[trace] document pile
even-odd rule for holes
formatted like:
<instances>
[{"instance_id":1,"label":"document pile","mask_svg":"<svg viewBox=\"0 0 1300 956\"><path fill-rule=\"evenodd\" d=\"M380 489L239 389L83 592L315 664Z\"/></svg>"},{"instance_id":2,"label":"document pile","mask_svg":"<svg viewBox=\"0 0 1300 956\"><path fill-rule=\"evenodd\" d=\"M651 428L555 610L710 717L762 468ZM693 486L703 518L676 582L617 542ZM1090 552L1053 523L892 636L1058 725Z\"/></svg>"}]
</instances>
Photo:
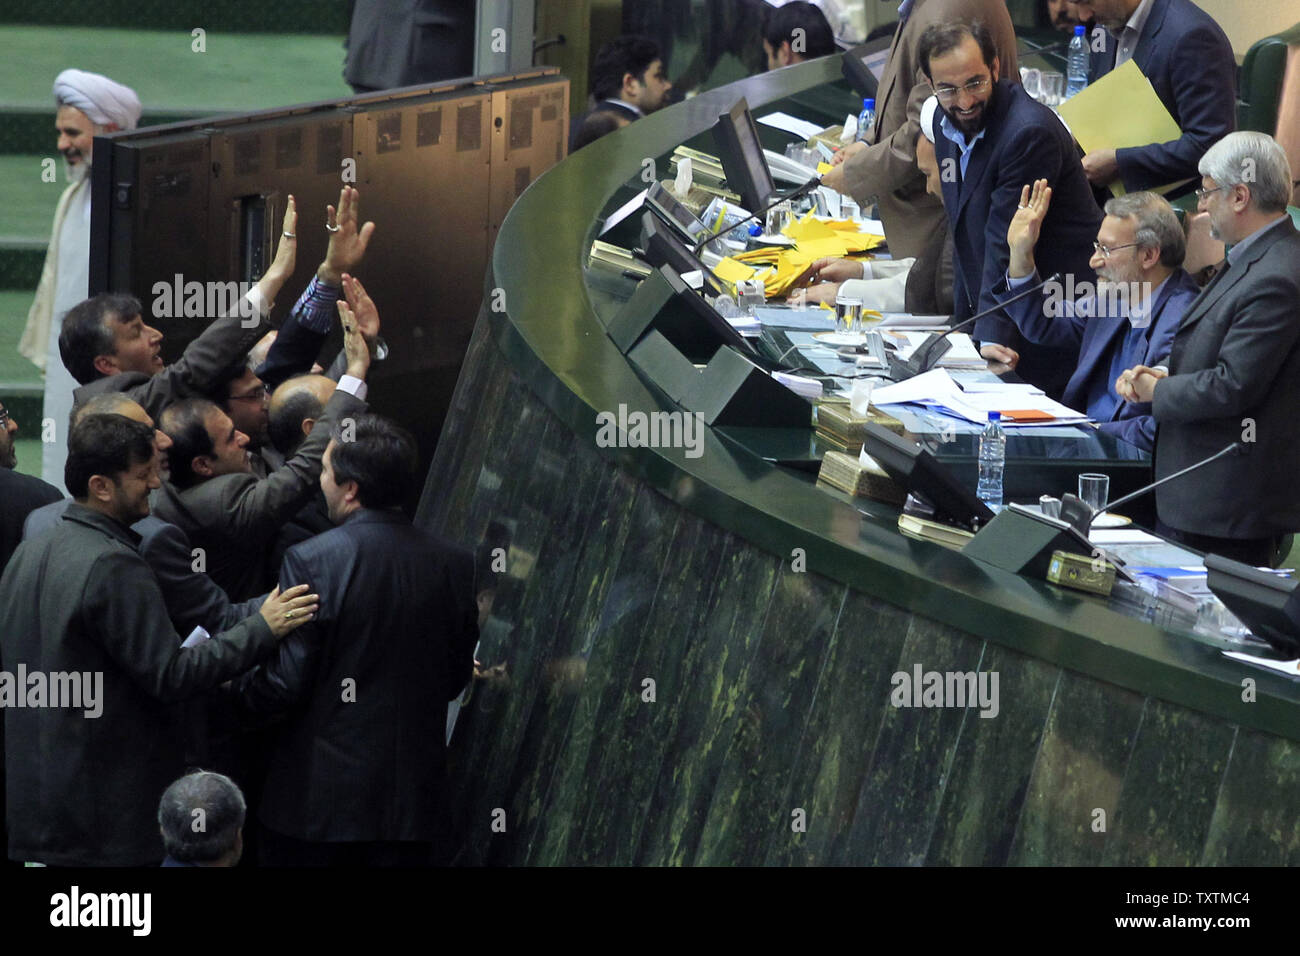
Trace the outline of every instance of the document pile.
<instances>
[{"instance_id":1,"label":"document pile","mask_svg":"<svg viewBox=\"0 0 1300 956\"><path fill-rule=\"evenodd\" d=\"M952 346L942 357L937 364L941 367L960 369L985 370L988 363L979 353L968 334L957 332L946 337ZM909 360L914 352L929 336L931 332L910 330L906 331L882 327L881 331L895 346L897 355L900 359Z\"/></svg>"},{"instance_id":2,"label":"document pile","mask_svg":"<svg viewBox=\"0 0 1300 956\"><path fill-rule=\"evenodd\" d=\"M851 220L821 220L809 215L787 226L782 233L795 242L794 247L769 246L722 259L713 270L720 278L732 284L744 279L758 279L764 282L765 295L769 299L785 296L800 278L805 276L813 262L822 258L860 256L882 245L885 240L883 235L862 232L858 222Z\"/></svg>"},{"instance_id":3,"label":"document pile","mask_svg":"<svg viewBox=\"0 0 1300 956\"><path fill-rule=\"evenodd\" d=\"M975 423L987 423L989 411L999 411L1004 428L1083 424L1090 421L1088 417L1049 398L1040 390L1026 383L972 383L963 388L954 381L946 369L937 368L908 380L876 389L872 397L872 405L913 404L925 406L948 416Z\"/></svg>"}]
</instances>

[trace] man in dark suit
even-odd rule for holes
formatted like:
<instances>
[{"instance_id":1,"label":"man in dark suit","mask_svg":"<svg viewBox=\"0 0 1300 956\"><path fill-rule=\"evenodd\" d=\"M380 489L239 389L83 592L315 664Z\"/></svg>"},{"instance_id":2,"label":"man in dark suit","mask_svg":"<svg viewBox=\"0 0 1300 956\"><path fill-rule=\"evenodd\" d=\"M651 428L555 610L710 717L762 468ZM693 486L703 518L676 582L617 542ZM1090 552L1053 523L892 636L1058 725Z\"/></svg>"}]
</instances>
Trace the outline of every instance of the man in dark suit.
<instances>
[{"instance_id":1,"label":"man in dark suit","mask_svg":"<svg viewBox=\"0 0 1300 956\"><path fill-rule=\"evenodd\" d=\"M302 588L272 594L257 614L200 645L184 649L167 616L158 584L136 550L138 539L128 526L149 513L149 491L158 486L155 429L116 415L91 415L70 433L65 483L76 499L53 532L20 544L0 580L0 656L7 671L46 676L44 699L34 705L27 680L27 706L6 708L4 751L7 781L9 858L63 866L155 866L164 855L156 820L157 796L184 768L180 736L165 706L207 691L251 668L292 629L310 619L318 602Z\"/></svg>"},{"instance_id":2,"label":"man in dark suit","mask_svg":"<svg viewBox=\"0 0 1300 956\"><path fill-rule=\"evenodd\" d=\"M18 424L4 406L0 403L0 573L2 573L10 557L22 539L24 524L31 512L62 497L57 489L41 480L15 471L17 463L13 437L18 431Z\"/></svg>"},{"instance_id":3,"label":"man in dark suit","mask_svg":"<svg viewBox=\"0 0 1300 956\"><path fill-rule=\"evenodd\" d=\"M280 575L286 579L302 575L325 597L318 617L303 638L238 682L237 688L254 714L289 713L278 729L260 810L265 862L272 865L427 865L440 834L446 705L470 679L478 630L472 555L412 526L398 508L416 479L416 449L411 435L385 419L367 414L359 418L351 441L332 440L326 450L320 484L337 528L289 549Z\"/></svg>"},{"instance_id":4,"label":"man in dark suit","mask_svg":"<svg viewBox=\"0 0 1300 956\"><path fill-rule=\"evenodd\" d=\"M994 82L1000 65L990 34L977 22L932 25L921 38L919 58L939 102L932 129L942 182L943 200L954 241L954 320L958 322L997 305L992 289L1004 278L1008 261L1007 229L1016 211L1024 184L1044 177L1053 188L1054 200L1043 224L1038 266L1046 273L1073 274L1076 283L1096 279L1090 263L1094 239L1102 217L1083 172L1072 137L1053 111L1033 100L1018 83ZM1020 376L1058 399L1077 364L1077 348L1043 347L1025 341L1012 320L996 313L981 319L971 332L985 358L1017 370Z\"/></svg>"},{"instance_id":5,"label":"man in dark suit","mask_svg":"<svg viewBox=\"0 0 1300 956\"><path fill-rule=\"evenodd\" d=\"M1230 42L1216 21L1191 0L1093 0L1073 5L1080 19L1097 18L1090 44L1090 84L1132 58L1182 132L1176 140L1128 148L1099 150L1086 155L1082 161L1090 183L1103 188L1118 179L1127 191L1153 189L1181 182L1187 185L1168 194L1173 199L1194 189L1199 159L1211 145L1236 128L1236 62ZM1125 109L1124 103L1115 103L1116 112Z\"/></svg>"},{"instance_id":6,"label":"man in dark suit","mask_svg":"<svg viewBox=\"0 0 1300 956\"><path fill-rule=\"evenodd\" d=\"M1079 361L1062 397L1063 403L1090 416L1104 430L1148 452L1154 447L1155 424L1149 405L1124 402L1113 386L1120 373L1138 364L1155 365L1167 359L1173 337L1199 287L1181 267L1186 246L1183 229L1169 203L1152 192L1136 192L1108 200L1098 233L1092 263L1098 275L1097 289L1080 290L1079 299L1063 298L1060 285L1008 304L1007 311L1027 339L1038 344L1079 348ZM1051 189L1043 179L1023 189L1021 205L1007 230L1010 258L1006 279L993 292L1000 301L1012 298L1020 288L1039 281L1033 252L1051 200Z\"/></svg>"},{"instance_id":7,"label":"man in dark suit","mask_svg":"<svg viewBox=\"0 0 1300 956\"><path fill-rule=\"evenodd\" d=\"M463 0L354 0L345 48L344 78L356 93L380 90L470 76L474 68L474 18L477 5Z\"/></svg>"},{"instance_id":8,"label":"man in dark suit","mask_svg":"<svg viewBox=\"0 0 1300 956\"><path fill-rule=\"evenodd\" d=\"M856 198L866 208L876 203L893 258L921 257L931 245L945 215L940 201L927 193L925 178L917 169L915 154L921 107L932 91L918 56L921 35L933 24L980 20L992 34L1001 79L1019 83L1014 28L1004 0L911 0L903 5L876 95L876 124L866 141L852 144L835 155L838 165L823 177L824 184Z\"/></svg>"},{"instance_id":9,"label":"man in dark suit","mask_svg":"<svg viewBox=\"0 0 1300 956\"><path fill-rule=\"evenodd\" d=\"M631 122L664 106L672 84L668 81L658 45L647 37L629 35L619 37L600 47L591 70L591 94L595 102L594 107L571 122L569 152L575 151L579 134L590 114L601 112L614 113Z\"/></svg>"},{"instance_id":10,"label":"man in dark suit","mask_svg":"<svg viewBox=\"0 0 1300 956\"><path fill-rule=\"evenodd\" d=\"M1161 532L1192 547L1256 565L1274 564L1282 538L1300 528L1300 318L1300 236L1286 211L1292 188L1291 170L1284 150L1266 134L1242 131L1227 135L1201 158L1200 208L1209 213L1212 235L1230 246L1225 266L1194 301L1173 339L1167 369L1140 365L1123 373L1115 386L1126 401L1151 402L1157 425L1154 465L1157 480L1189 466L1234 442L1243 443L1244 453L1215 461L1194 474L1155 489Z\"/></svg>"}]
</instances>

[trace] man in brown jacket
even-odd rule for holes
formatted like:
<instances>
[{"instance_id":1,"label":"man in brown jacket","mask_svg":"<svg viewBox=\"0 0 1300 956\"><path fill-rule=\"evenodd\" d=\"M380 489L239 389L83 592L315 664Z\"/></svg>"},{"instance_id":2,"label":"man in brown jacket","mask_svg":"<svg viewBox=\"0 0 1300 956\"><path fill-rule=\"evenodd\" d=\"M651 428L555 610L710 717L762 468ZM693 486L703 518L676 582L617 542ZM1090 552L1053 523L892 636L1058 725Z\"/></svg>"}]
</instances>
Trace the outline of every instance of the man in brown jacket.
<instances>
[{"instance_id":1,"label":"man in brown jacket","mask_svg":"<svg viewBox=\"0 0 1300 956\"><path fill-rule=\"evenodd\" d=\"M853 197L865 205L877 203L893 258L919 257L943 228L944 212L941 201L927 194L925 177L916 166L915 151L921 105L933 93L918 59L919 37L933 23L981 20L993 35L1001 70L1000 78L1019 81L1015 35L1005 0L906 0L900 9L900 18L876 95L877 119L865 142L851 145L836 156L841 162L823 178L823 183Z\"/></svg>"}]
</instances>

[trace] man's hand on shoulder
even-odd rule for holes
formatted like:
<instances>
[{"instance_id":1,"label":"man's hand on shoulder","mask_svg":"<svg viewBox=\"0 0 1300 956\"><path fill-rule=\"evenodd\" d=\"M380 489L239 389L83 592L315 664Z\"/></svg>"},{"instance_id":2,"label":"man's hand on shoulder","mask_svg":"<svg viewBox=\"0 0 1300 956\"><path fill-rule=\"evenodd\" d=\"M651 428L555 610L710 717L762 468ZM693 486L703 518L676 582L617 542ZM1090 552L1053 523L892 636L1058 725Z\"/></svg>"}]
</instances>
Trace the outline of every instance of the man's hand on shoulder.
<instances>
[{"instance_id":1,"label":"man's hand on shoulder","mask_svg":"<svg viewBox=\"0 0 1300 956\"><path fill-rule=\"evenodd\" d=\"M282 593L278 585L267 597L259 611L276 638L281 639L295 629L312 620L319 609L319 594L309 593L310 585L297 585Z\"/></svg>"}]
</instances>

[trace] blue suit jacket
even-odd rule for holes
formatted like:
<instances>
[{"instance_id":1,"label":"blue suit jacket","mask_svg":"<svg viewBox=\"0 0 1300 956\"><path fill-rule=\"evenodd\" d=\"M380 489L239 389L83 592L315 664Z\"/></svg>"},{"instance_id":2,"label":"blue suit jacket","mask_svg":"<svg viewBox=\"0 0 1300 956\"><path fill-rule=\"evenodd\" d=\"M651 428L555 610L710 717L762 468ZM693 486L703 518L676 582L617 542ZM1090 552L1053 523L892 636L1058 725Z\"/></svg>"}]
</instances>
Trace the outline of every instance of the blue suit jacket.
<instances>
[{"instance_id":1,"label":"blue suit jacket","mask_svg":"<svg viewBox=\"0 0 1300 956\"><path fill-rule=\"evenodd\" d=\"M1167 195L1182 196L1199 185L1197 162L1210 146L1235 128L1237 64L1229 41L1215 20L1189 0L1154 0L1132 57L1183 133L1173 141L1117 150L1116 156L1120 177L1127 191L1156 188L1191 178L1194 182ZM1104 50L1090 53L1090 83L1112 70L1117 49L1117 40L1100 27Z\"/></svg>"},{"instance_id":2,"label":"blue suit jacket","mask_svg":"<svg viewBox=\"0 0 1300 956\"><path fill-rule=\"evenodd\" d=\"M959 321L998 304L993 290L1004 278L1009 258L1006 231L1019 203L1022 187L1044 177L1053 189L1053 198L1043 225L1037 252L1039 268L1045 273L1073 273L1076 283L1096 281L1089 263L1102 214L1094 199L1072 137L1054 113L1031 98L1020 85L1001 80L990 101L984 138L974 147L964 179L946 172L959 170L960 150L939 131L940 110L934 120L936 155L941 174L944 205L952 228L954 247L954 320ZM1022 357L1016 373L1058 399L1077 362L1077 347L1054 348L1027 344L1012 320L996 313L977 322L971 336L982 342L998 343L1018 351Z\"/></svg>"},{"instance_id":3,"label":"blue suit jacket","mask_svg":"<svg viewBox=\"0 0 1300 956\"><path fill-rule=\"evenodd\" d=\"M1129 323L1127 317L1108 314L1090 315L1093 306L1066 300L1060 317L1051 317L1046 306L1051 291L1048 287L1039 297L1029 296L1007 306L1024 336L1035 343L1067 347L1072 345L1078 349L1078 363L1065 389L1062 400L1068 406L1082 411L1098 378L1106 379L1106 387L1113 388L1110 373L1114 350L1122 345ZM1190 275L1180 268L1173 272L1160 290L1153 305L1146 347L1139 363L1151 366L1164 363L1169 355L1174 336L1185 314L1200 290ZM1121 402L1110 420L1100 424L1101 429L1147 451L1154 447L1155 424L1150 405ZM1008 288L1004 279L995 292L1000 301L1015 294ZM1107 305L1107 298L1100 300L1102 310Z\"/></svg>"}]
</instances>

